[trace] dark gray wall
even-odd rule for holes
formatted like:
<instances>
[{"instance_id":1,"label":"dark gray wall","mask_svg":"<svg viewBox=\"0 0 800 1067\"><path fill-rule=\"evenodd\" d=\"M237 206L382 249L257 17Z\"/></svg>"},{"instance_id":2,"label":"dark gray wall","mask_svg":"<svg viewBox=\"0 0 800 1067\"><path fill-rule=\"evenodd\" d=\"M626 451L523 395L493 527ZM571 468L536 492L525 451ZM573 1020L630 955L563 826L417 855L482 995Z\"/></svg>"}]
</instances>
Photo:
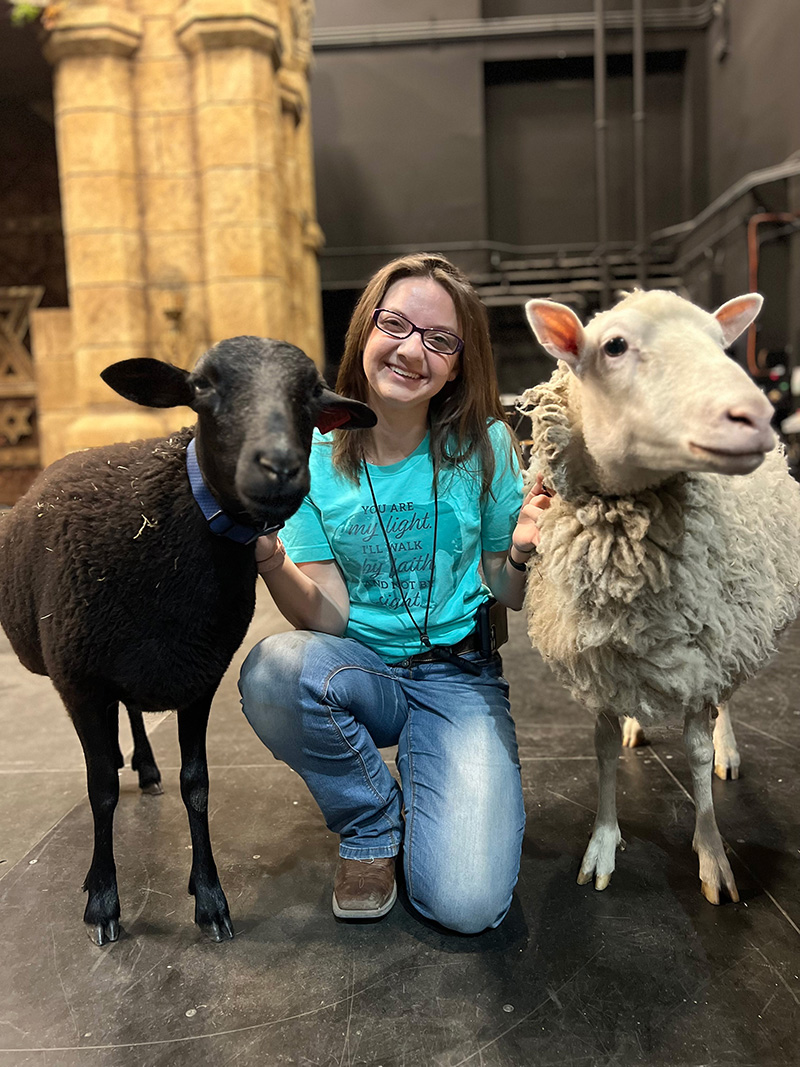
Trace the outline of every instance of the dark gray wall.
<instances>
[{"instance_id":1,"label":"dark gray wall","mask_svg":"<svg viewBox=\"0 0 800 1067\"><path fill-rule=\"evenodd\" d=\"M319 55L313 77L312 102L319 215L329 246L411 244L423 247L438 242L481 237L485 234L482 64L474 46L433 51L427 48L364 50ZM336 266L325 260L326 269L334 271Z\"/></svg>"},{"instance_id":2,"label":"dark gray wall","mask_svg":"<svg viewBox=\"0 0 800 1067\"><path fill-rule=\"evenodd\" d=\"M590 243L596 239L593 91L591 75L592 33L495 36L482 41L365 48L343 47L316 50L312 88L319 217L329 245L322 263L329 354L334 361L356 289L397 247L443 248L470 273L487 277L494 268L477 244L488 239L516 245ZM727 0L705 29L648 30L645 38L650 60L646 86L647 228L649 232L695 216L715 197L747 172L779 162L800 148L800 0ZM342 0L316 0L319 29L592 11L590 0ZM608 128L610 241L633 239L632 81L616 57L631 54L631 33L609 30ZM726 216L712 221L698 239L705 244L684 274L694 296L709 306L748 288L744 223ZM788 250L765 248L760 281L771 309L764 317L764 335L772 348L800 338L800 247L784 237ZM496 339L508 367L520 361L527 333L512 311L494 310ZM742 218L760 208L800 210L800 181L792 198L784 187L737 207ZM659 9L701 11L699 0L645 0L645 13ZM632 0L605 0L608 11L630 10ZM526 68L518 78L496 76L501 67L514 67ZM682 65L658 64L666 53L683 56ZM357 255L334 254L352 246L374 249ZM573 73L562 79L553 69L560 62ZM716 232L732 223L730 234L718 242ZM721 40L726 42L726 58L719 59Z\"/></svg>"},{"instance_id":3,"label":"dark gray wall","mask_svg":"<svg viewBox=\"0 0 800 1067\"><path fill-rule=\"evenodd\" d=\"M593 61L590 55L571 59L490 65L487 69L486 114L490 235L495 240L520 244L547 244L593 242L597 239L595 186ZM646 131L647 219L651 230L681 221L683 53L669 54L667 63L661 55L648 56ZM635 237L632 204L633 172L633 82L629 57L610 56L607 89L608 126L609 232L612 241L631 241Z\"/></svg>"},{"instance_id":4,"label":"dark gray wall","mask_svg":"<svg viewBox=\"0 0 800 1067\"><path fill-rule=\"evenodd\" d=\"M466 43L393 47L321 49L316 53L312 89L319 214L329 249L403 245L430 247L492 239L519 244L593 242L596 236L591 35L544 36ZM647 77L648 230L680 221L706 203L699 109L703 103L697 76L705 78L705 44L702 33L649 34L648 47L684 55L686 72L652 67ZM507 9L475 0L410 0L400 5L363 0L318 0L317 28L479 17L483 15L591 10L591 0L518 0ZM609 33L609 124L610 236L613 241L632 239L632 77L614 70L615 54L630 53L630 34ZM378 265L379 257L326 255L323 259L323 282L330 287L365 278ZM484 81L484 70L516 62L542 65L538 76ZM453 252L463 267L476 271L486 269L489 257ZM559 77L556 67L583 62L584 75ZM646 8L663 7L661 0L647 0ZM689 165L698 177L687 180Z\"/></svg>"},{"instance_id":5,"label":"dark gray wall","mask_svg":"<svg viewBox=\"0 0 800 1067\"><path fill-rule=\"evenodd\" d=\"M708 131L710 194L713 198L750 171L778 163L800 149L800 1L790 0L729 0L729 28L727 57L720 61L715 55L724 37L724 24L718 20L708 34L708 70L709 92Z\"/></svg>"},{"instance_id":6,"label":"dark gray wall","mask_svg":"<svg viewBox=\"0 0 800 1067\"><path fill-rule=\"evenodd\" d=\"M709 200L717 198L748 173L778 164L800 151L800 4L795 0L728 0L727 19L717 18L707 34L707 136ZM694 296L710 307L750 288L745 220L762 211L800 211L800 180L764 185L733 203L728 209L709 221L689 243L708 244L708 252L693 263L684 276ZM758 229L760 249L756 284L766 301L758 320L757 351L786 353L790 365L798 362L800 340L800 234L791 235L778 225L764 224ZM714 237L727 229L729 233L718 240ZM741 359L744 342L739 345Z\"/></svg>"}]
</instances>

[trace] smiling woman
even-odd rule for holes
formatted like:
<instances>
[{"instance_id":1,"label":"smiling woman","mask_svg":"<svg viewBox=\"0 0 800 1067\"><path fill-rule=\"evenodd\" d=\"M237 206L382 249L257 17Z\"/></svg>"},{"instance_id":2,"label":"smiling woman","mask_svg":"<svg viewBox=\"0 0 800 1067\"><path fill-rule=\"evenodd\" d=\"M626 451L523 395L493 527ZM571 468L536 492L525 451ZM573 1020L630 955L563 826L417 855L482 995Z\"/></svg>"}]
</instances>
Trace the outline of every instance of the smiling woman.
<instances>
[{"instance_id":1,"label":"smiling woman","mask_svg":"<svg viewBox=\"0 0 800 1067\"><path fill-rule=\"evenodd\" d=\"M394 860L402 848L409 899L421 914L461 933L498 925L508 910L519 866L524 816L516 743L498 645L502 643L500 619L489 619L490 598L517 610L522 604L527 559L538 537L535 518L549 503L536 486L523 503L517 452L499 398L485 310L467 278L442 256L422 254L394 260L371 279L352 316L337 384L340 394L370 404L378 423L351 443L336 430L332 443L317 435L312 448L311 489L302 508L284 530L285 548L274 536L259 539L256 558L274 601L299 632L269 637L249 653L240 682L244 711L261 740L305 779L340 844L333 896L333 914L342 919L380 918L390 910L396 898ZM378 750L396 744L399 786Z\"/></svg>"},{"instance_id":2,"label":"smiling woman","mask_svg":"<svg viewBox=\"0 0 800 1067\"><path fill-rule=\"evenodd\" d=\"M376 329L371 332L363 353L363 368L368 386L367 403L384 418L382 440L374 440L368 454L373 461L382 464L407 455L419 444L427 431L427 411L430 400L458 376L458 354L464 344L456 332L458 324L453 301L439 283L429 278L405 278L392 284L383 300L388 309L377 309L373 317ZM410 315L426 318L426 325L420 328L411 321Z\"/></svg>"}]
</instances>

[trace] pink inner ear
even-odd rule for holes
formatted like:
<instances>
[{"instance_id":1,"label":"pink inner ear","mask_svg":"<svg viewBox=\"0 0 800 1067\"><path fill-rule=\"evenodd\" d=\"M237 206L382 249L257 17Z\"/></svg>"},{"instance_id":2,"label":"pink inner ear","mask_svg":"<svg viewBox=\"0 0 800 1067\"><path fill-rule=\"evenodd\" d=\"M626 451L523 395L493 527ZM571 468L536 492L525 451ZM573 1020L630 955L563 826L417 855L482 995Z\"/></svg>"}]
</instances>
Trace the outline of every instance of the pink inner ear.
<instances>
[{"instance_id":1,"label":"pink inner ear","mask_svg":"<svg viewBox=\"0 0 800 1067\"><path fill-rule=\"evenodd\" d=\"M758 294L747 294L725 303L713 314L722 329L724 344L728 346L749 327L761 309L762 301Z\"/></svg>"},{"instance_id":2,"label":"pink inner ear","mask_svg":"<svg viewBox=\"0 0 800 1067\"><path fill-rule=\"evenodd\" d=\"M324 409L319 414L316 421L316 425L320 432L324 434L332 430L349 422L351 417L349 412L345 409Z\"/></svg>"},{"instance_id":3,"label":"pink inner ear","mask_svg":"<svg viewBox=\"0 0 800 1067\"><path fill-rule=\"evenodd\" d=\"M578 339L576 331L576 323L565 309L557 308L539 308L536 313L537 327L536 332L541 344L553 346L557 351L578 356Z\"/></svg>"}]
</instances>

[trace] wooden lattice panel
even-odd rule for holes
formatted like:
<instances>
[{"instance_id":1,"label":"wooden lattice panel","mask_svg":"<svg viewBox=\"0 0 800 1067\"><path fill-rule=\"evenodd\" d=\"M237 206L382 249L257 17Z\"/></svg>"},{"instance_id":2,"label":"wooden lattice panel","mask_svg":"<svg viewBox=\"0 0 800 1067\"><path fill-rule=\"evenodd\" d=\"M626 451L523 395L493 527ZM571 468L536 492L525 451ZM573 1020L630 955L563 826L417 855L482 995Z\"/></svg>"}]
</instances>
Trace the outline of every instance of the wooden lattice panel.
<instances>
[{"instance_id":1,"label":"wooden lattice panel","mask_svg":"<svg viewBox=\"0 0 800 1067\"><path fill-rule=\"evenodd\" d=\"M32 481L39 469L39 448L36 421L36 386L32 359L24 343L28 334L30 312L38 305L43 293L42 287L0 287L0 503L13 503Z\"/></svg>"}]
</instances>

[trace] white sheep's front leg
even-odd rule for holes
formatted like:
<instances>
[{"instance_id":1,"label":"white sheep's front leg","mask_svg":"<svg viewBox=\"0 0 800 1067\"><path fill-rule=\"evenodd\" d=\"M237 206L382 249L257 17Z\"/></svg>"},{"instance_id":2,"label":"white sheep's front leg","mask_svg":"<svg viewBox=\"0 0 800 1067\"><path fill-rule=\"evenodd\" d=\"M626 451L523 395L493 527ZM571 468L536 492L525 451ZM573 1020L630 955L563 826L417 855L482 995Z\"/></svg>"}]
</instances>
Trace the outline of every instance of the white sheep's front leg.
<instances>
[{"instance_id":1,"label":"white sheep's front leg","mask_svg":"<svg viewBox=\"0 0 800 1067\"><path fill-rule=\"evenodd\" d=\"M712 795L712 769L714 758L711 722L712 706L708 706L699 713L687 713L684 724L684 742L692 776L696 816L696 822L693 846L699 857L699 873L703 895L713 904L719 904L721 887L725 888L734 902L738 902L739 898L734 878L715 819Z\"/></svg>"},{"instance_id":2,"label":"white sheep's front leg","mask_svg":"<svg viewBox=\"0 0 800 1067\"><path fill-rule=\"evenodd\" d=\"M615 853L618 846L623 850L625 846L618 826L616 810L616 775L619 755L621 750L621 733L619 717L601 712L597 717L595 725L595 745L598 761L598 805L596 818L590 842L582 861L580 872L577 880L580 885L588 884L594 877L596 890L604 890L608 885L615 867Z\"/></svg>"},{"instance_id":3,"label":"white sheep's front leg","mask_svg":"<svg viewBox=\"0 0 800 1067\"><path fill-rule=\"evenodd\" d=\"M735 780L739 778L740 756L727 703L722 703L717 708L717 716L713 733L713 741L715 757L714 773L722 780Z\"/></svg>"},{"instance_id":4,"label":"white sheep's front leg","mask_svg":"<svg viewBox=\"0 0 800 1067\"><path fill-rule=\"evenodd\" d=\"M643 729L637 719L626 715L623 720L622 731L622 745L625 747L635 748L646 744L647 740Z\"/></svg>"}]
</instances>

